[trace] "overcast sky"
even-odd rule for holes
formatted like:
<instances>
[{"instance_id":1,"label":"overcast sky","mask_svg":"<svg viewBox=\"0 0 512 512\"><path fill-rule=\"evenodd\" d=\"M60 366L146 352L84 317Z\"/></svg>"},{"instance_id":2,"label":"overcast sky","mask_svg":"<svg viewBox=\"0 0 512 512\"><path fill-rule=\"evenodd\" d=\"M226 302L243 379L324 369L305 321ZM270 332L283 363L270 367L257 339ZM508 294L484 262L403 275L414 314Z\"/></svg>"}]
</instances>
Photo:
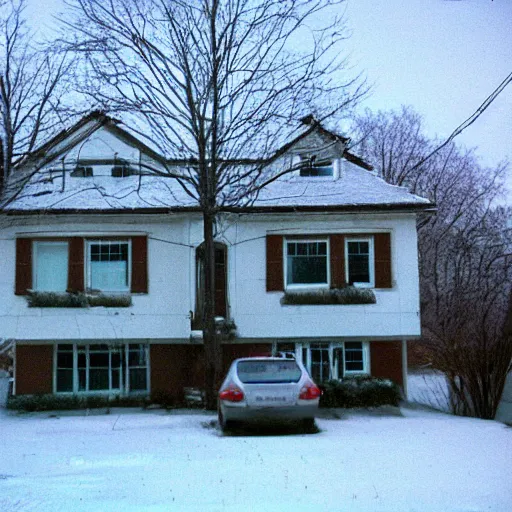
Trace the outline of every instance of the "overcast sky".
<instances>
[{"instance_id":1,"label":"overcast sky","mask_svg":"<svg viewBox=\"0 0 512 512\"><path fill-rule=\"evenodd\" d=\"M346 7L347 21L352 33L347 43L350 48L352 63L357 71L364 71L373 87L372 94L363 105L373 110L399 108L401 104L411 105L424 116L429 135L445 137L472 113L512 70L512 0L347 0ZM506 158L512 161L512 83L477 121L457 141L471 147L476 146L483 165L493 165ZM52 17L63 5L62 0L44 0L44 10L42 0L29 0L32 19L41 24L52 24Z\"/></svg>"}]
</instances>

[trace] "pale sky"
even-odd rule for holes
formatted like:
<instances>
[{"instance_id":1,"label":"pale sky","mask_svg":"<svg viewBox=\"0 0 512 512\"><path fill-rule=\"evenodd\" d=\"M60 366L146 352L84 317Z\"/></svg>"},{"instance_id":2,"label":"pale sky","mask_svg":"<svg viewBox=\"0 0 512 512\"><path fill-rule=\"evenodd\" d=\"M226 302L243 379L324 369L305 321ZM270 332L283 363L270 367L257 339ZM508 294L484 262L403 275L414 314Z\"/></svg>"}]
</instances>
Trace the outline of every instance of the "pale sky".
<instances>
[{"instance_id":1,"label":"pale sky","mask_svg":"<svg viewBox=\"0 0 512 512\"><path fill-rule=\"evenodd\" d=\"M403 104L411 105L424 117L429 136L446 137L473 112L512 70L512 0L346 0L346 19L353 34L347 42L355 72L363 71L373 86L372 93L362 106L373 110L398 108ZM484 165L493 165L507 158L512 162L512 83L490 107L457 141L469 147L478 147L477 153ZM40 24L52 24L52 17L63 5L62 0L44 0L44 10L42 0L29 0L32 18ZM512 170L509 183L512 190Z\"/></svg>"}]
</instances>

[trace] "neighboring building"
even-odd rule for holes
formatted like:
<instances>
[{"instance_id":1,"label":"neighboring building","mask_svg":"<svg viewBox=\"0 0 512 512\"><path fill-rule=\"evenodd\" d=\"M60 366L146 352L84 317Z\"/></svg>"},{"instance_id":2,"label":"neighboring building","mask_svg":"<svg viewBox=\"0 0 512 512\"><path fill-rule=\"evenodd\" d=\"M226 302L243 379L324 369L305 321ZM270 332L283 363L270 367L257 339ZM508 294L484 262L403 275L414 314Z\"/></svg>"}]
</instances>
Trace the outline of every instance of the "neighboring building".
<instances>
[{"instance_id":1,"label":"neighboring building","mask_svg":"<svg viewBox=\"0 0 512 512\"><path fill-rule=\"evenodd\" d=\"M25 169L16 171L15 181L24 178L28 182L0 216L0 338L15 339L14 394L57 393L163 394L179 396L185 386L200 387L203 383L202 339L199 332L201 313L202 220L197 206L175 179L144 175L145 165L162 166L164 159L124 130L117 121L95 112L39 149ZM236 336L225 336L222 349L226 368L233 358L275 350L292 351L304 361L316 381L360 374L391 378L403 387L406 382L406 342L420 337L419 290L416 215L431 206L429 202L375 176L370 166L346 150L347 141L311 121L272 165L277 171L318 153L322 158L269 184L250 207L228 211L219 218L216 252L216 315L236 324ZM130 307L47 307L59 300L83 301L129 301ZM295 304L308 291L308 302L331 301L333 294L348 294L351 304ZM29 307L28 300L39 300L40 307Z\"/></svg>"}]
</instances>

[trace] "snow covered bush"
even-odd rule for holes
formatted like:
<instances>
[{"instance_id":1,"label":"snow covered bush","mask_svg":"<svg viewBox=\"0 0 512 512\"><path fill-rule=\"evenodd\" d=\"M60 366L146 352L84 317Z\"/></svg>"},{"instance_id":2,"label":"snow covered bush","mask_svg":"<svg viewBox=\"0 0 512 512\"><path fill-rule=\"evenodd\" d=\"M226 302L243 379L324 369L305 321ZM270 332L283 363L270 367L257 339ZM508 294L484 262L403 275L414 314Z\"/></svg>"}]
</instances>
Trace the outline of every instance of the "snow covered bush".
<instances>
[{"instance_id":1,"label":"snow covered bush","mask_svg":"<svg viewBox=\"0 0 512 512\"><path fill-rule=\"evenodd\" d=\"M32 395L21 395L9 397L7 404L8 409L30 412L37 411L63 410L86 409L120 407L142 407L148 405L148 400L144 397L110 397L106 395L84 396L79 396L75 395L69 396L63 396L48 394L36 394Z\"/></svg>"},{"instance_id":2,"label":"snow covered bush","mask_svg":"<svg viewBox=\"0 0 512 512\"><path fill-rule=\"evenodd\" d=\"M39 292L31 291L27 298L29 307L49 307L72 308L77 308L96 307L100 306L107 307L129 307L133 304L130 294L122 294L108 295L104 294L88 295L81 293L67 293L45 292Z\"/></svg>"},{"instance_id":3,"label":"snow covered bush","mask_svg":"<svg viewBox=\"0 0 512 512\"><path fill-rule=\"evenodd\" d=\"M281 300L281 305L345 305L352 304L356 305L365 304L376 304L376 299L375 294L371 289L365 288L359 288L352 286L345 286L347 287L325 290L320 290L308 292L286 292Z\"/></svg>"},{"instance_id":4,"label":"snow covered bush","mask_svg":"<svg viewBox=\"0 0 512 512\"><path fill-rule=\"evenodd\" d=\"M341 407L345 408L366 407L374 407L384 405L390 405L397 406L401 399L401 391L397 384L387 379L374 378L369 376L358 376L342 379L344 380L334 380L328 381L320 385L323 392L320 402L320 407Z\"/></svg>"}]
</instances>

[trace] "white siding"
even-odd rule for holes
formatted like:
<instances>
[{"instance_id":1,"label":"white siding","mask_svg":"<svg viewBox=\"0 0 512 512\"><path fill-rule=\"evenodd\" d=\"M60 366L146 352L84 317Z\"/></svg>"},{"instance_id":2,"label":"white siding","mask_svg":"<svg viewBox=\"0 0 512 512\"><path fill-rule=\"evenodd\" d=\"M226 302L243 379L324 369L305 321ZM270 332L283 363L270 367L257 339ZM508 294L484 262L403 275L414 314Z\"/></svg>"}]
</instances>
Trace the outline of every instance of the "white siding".
<instances>
[{"instance_id":1,"label":"white siding","mask_svg":"<svg viewBox=\"0 0 512 512\"><path fill-rule=\"evenodd\" d=\"M182 340L190 337L190 312L195 308L195 248L202 240L202 226L199 215L145 216L80 216L54 217L48 216L20 219L0 231L0 336L19 340L104 339ZM228 277L230 310L241 338L312 337L411 337L420 335L419 300L416 232L415 216L411 214L300 215L296 213L287 215L231 216L221 224L223 235L220 239L228 245ZM81 236L135 234L148 233L149 294L133 296L133 306L129 308L102 308L76 309L28 308L26 298L14 296L15 260L15 236ZM391 231L393 288L388 290L376 290L377 304L356 306L280 306L281 292L266 293L266 233L313 234L343 232L371 232Z\"/></svg>"}]
</instances>

